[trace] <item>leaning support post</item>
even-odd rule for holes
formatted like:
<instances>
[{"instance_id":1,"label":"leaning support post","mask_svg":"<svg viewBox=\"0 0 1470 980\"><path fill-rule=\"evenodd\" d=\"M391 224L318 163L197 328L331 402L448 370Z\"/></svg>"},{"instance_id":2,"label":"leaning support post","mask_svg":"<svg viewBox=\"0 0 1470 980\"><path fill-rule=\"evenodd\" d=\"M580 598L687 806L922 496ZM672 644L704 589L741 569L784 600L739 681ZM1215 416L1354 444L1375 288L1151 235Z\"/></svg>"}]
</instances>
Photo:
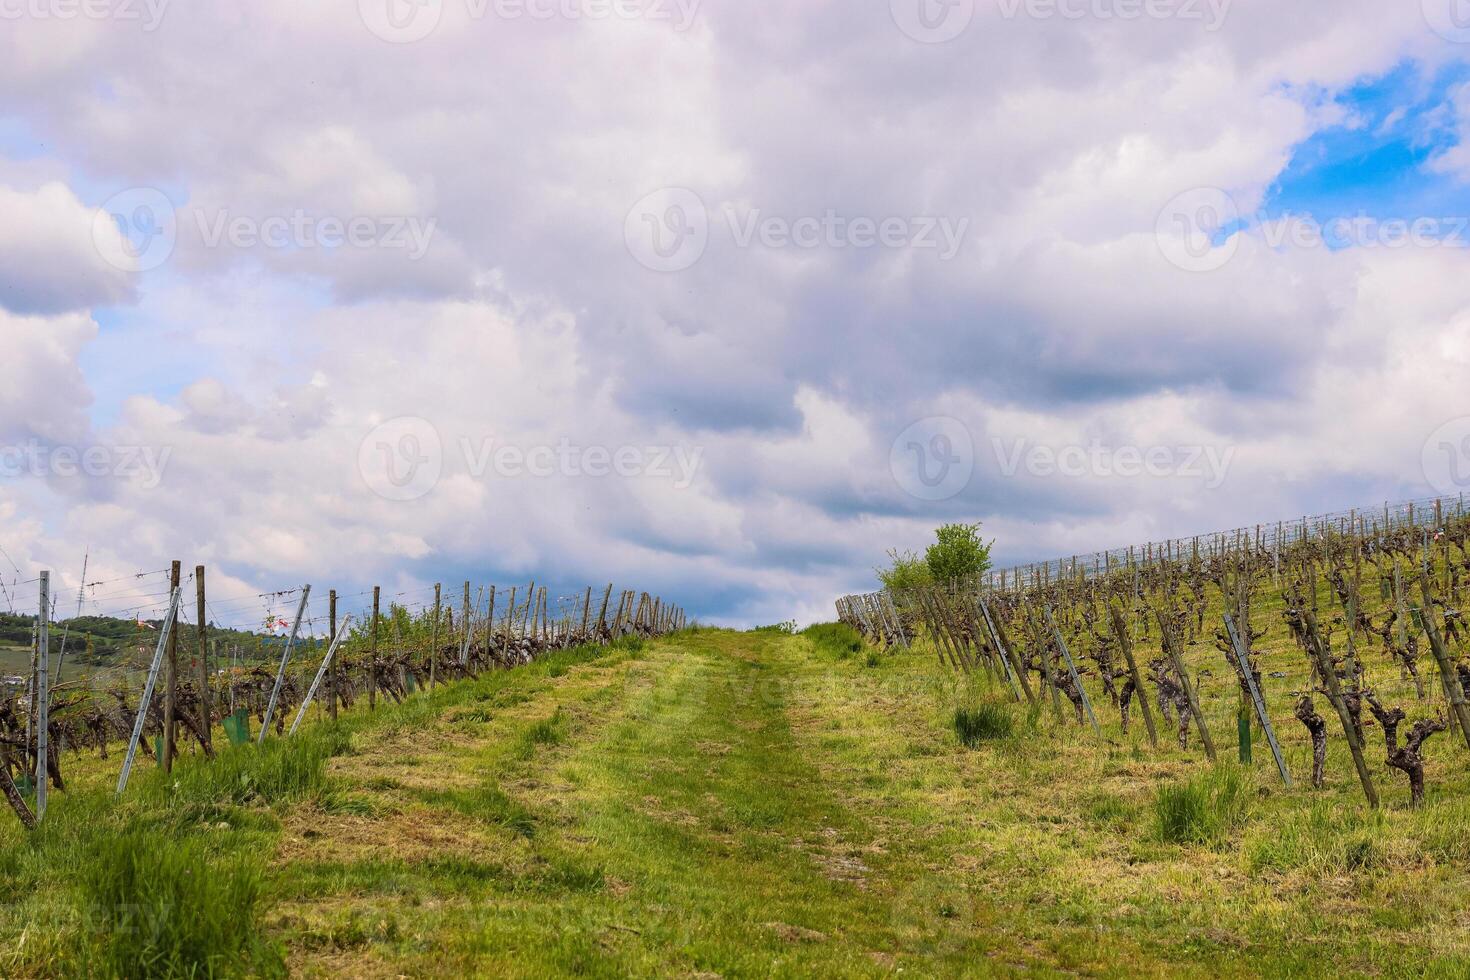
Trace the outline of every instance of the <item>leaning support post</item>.
<instances>
[{"instance_id":1,"label":"leaning support post","mask_svg":"<svg viewBox=\"0 0 1470 980\"><path fill-rule=\"evenodd\" d=\"M1115 636L1124 655L1134 687L1134 693L1140 704L1152 749L1157 749L1158 745L1157 731L1149 701L1148 693L1136 662L1126 623L1119 607L1109 603L1109 610Z\"/></svg>"},{"instance_id":2,"label":"leaning support post","mask_svg":"<svg viewBox=\"0 0 1470 980\"><path fill-rule=\"evenodd\" d=\"M1045 619L1067 664L1070 676L1079 693L1088 718L1096 734L1101 737L1100 727L1092 708L1090 701L1065 641L1054 621L1051 609L1049 605L1044 608Z\"/></svg>"},{"instance_id":3,"label":"leaning support post","mask_svg":"<svg viewBox=\"0 0 1470 980\"><path fill-rule=\"evenodd\" d=\"M301 705L297 715L289 729L288 735L293 735L305 716L324 677L334 663L335 655L346 634L352 618L350 614L344 618L341 628L337 630L331 641L328 651Z\"/></svg>"},{"instance_id":4,"label":"leaning support post","mask_svg":"<svg viewBox=\"0 0 1470 980\"><path fill-rule=\"evenodd\" d=\"M1326 684L1329 698L1338 714L1363 789L1370 806L1375 809L1379 807L1379 799L1365 760L1361 743L1357 736L1353 718L1344 700L1335 669L1321 642L1314 615L1309 609L1303 608L1301 612L1306 624L1308 650Z\"/></svg>"},{"instance_id":5,"label":"leaning support post","mask_svg":"<svg viewBox=\"0 0 1470 980\"><path fill-rule=\"evenodd\" d=\"M168 610L159 632L159 636L128 747L124 759L116 791L120 795L126 787L157 679L175 622L180 600L180 588L173 587Z\"/></svg>"},{"instance_id":6,"label":"leaning support post","mask_svg":"<svg viewBox=\"0 0 1470 980\"><path fill-rule=\"evenodd\" d=\"M1232 616L1226 612L1224 619L1229 639L1247 686L1257 716L1265 733L1279 772L1286 787L1291 788L1293 784L1282 754L1261 693L1254 677L1243 641Z\"/></svg>"},{"instance_id":7,"label":"leaning support post","mask_svg":"<svg viewBox=\"0 0 1470 980\"><path fill-rule=\"evenodd\" d=\"M1470 747L1470 708L1467 708L1463 687L1450 659L1438 627L1434 622L1433 611L1435 604L1431 594L1429 576L1421 571L1420 582L1424 603L1424 610L1420 616L1429 639L1431 648L1439 668L1451 710L1467 743Z\"/></svg>"},{"instance_id":8,"label":"leaning support post","mask_svg":"<svg viewBox=\"0 0 1470 980\"><path fill-rule=\"evenodd\" d=\"M257 743L262 745L269 729L283 683L286 669L305 609L310 591L310 584L304 586L293 625L282 655L273 687L263 719Z\"/></svg>"},{"instance_id":9,"label":"leaning support post","mask_svg":"<svg viewBox=\"0 0 1470 980\"><path fill-rule=\"evenodd\" d=\"M1172 625L1160 610L1155 609L1155 615L1160 626L1163 645L1176 670L1191 713L1197 724L1206 753L1211 762L1215 762L1217 758L1216 751L1194 689L1188 677L1188 672L1178 648L1178 641Z\"/></svg>"}]
</instances>

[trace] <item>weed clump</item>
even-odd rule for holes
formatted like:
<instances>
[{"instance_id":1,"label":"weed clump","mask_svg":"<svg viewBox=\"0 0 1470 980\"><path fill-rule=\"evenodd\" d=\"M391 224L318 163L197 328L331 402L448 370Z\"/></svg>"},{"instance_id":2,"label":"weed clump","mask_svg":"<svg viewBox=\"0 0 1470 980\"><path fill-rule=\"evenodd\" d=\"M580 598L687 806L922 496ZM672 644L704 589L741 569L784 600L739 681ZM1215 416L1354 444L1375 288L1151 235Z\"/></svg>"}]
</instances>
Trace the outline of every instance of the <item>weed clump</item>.
<instances>
[{"instance_id":1,"label":"weed clump","mask_svg":"<svg viewBox=\"0 0 1470 980\"><path fill-rule=\"evenodd\" d=\"M1219 767L1185 782L1161 786L1157 790L1153 805L1156 836L1162 841L1183 844L1211 844L1220 841L1246 819L1250 800L1250 788L1239 770L1226 767Z\"/></svg>"},{"instance_id":2,"label":"weed clump","mask_svg":"<svg viewBox=\"0 0 1470 980\"><path fill-rule=\"evenodd\" d=\"M1000 705L988 702L983 702L974 706L957 708L954 713L952 723L960 743L969 748L974 748L982 742L1009 738L1013 732L1014 722L1010 712Z\"/></svg>"},{"instance_id":3,"label":"weed clump","mask_svg":"<svg viewBox=\"0 0 1470 980\"><path fill-rule=\"evenodd\" d=\"M99 932L95 943L87 948L87 975L128 977L285 975L281 953L257 932L255 911L263 887L260 867L247 858L236 856L227 863L212 859L203 840L186 838L169 840L164 847L155 835L134 831L100 839L92 849L80 886Z\"/></svg>"},{"instance_id":4,"label":"weed clump","mask_svg":"<svg viewBox=\"0 0 1470 980\"><path fill-rule=\"evenodd\" d=\"M864 642L860 633L851 626L841 623L829 623L810 626L800 634L811 642L817 653L832 656L838 659L846 659L863 650Z\"/></svg>"}]
</instances>

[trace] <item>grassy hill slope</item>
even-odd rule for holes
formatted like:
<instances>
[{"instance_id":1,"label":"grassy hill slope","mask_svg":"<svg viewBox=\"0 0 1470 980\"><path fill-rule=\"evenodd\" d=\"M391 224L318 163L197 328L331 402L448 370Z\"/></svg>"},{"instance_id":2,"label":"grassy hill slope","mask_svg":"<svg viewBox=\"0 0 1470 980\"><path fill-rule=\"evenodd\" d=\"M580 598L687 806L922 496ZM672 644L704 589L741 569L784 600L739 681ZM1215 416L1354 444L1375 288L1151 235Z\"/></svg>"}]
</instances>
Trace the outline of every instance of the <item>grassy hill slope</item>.
<instances>
[{"instance_id":1,"label":"grassy hill slope","mask_svg":"<svg viewBox=\"0 0 1470 980\"><path fill-rule=\"evenodd\" d=\"M1196 755L1142 748L1142 732L1106 736L1007 713L1012 732L962 747L951 724L956 706L986 700L918 651L870 656L833 630L809 636L695 630L666 640L555 654L528 668L492 674L312 727L292 742L237 749L207 767L186 759L171 781L142 770L120 805L109 796L117 762L87 762L33 838L7 819L0 835L0 880L13 901L0 910L0 973L43 976L73 970L169 973L209 958L216 971L360 976L503 975L827 976L1080 974L1110 976L1461 975L1470 970L1465 786L1439 775L1426 808L1367 815L1342 764L1325 791L1279 792L1267 759L1246 775L1234 820L1206 844L1164 844L1153 829L1157 788L1208 772Z\"/></svg>"}]
</instances>

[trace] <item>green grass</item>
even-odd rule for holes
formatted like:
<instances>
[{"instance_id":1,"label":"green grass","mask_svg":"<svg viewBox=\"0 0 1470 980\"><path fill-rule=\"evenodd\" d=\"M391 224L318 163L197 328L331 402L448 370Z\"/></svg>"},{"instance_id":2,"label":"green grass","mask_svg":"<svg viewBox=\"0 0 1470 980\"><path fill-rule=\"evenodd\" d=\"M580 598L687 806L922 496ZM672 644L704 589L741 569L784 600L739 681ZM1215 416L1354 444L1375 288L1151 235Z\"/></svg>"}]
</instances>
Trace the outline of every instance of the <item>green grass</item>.
<instances>
[{"instance_id":1,"label":"green grass","mask_svg":"<svg viewBox=\"0 0 1470 980\"><path fill-rule=\"evenodd\" d=\"M1010 710L1003 706L992 702L984 702L971 706L956 707L953 714L952 724L959 741L967 747L973 748L985 742L1009 738L1013 732L1014 722Z\"/></svg>"},{"instance_id":2,"label":"green grass","mask_svg":"<svg viewBox=\"0 0 1470 980\"><path fill-rule=\"evenodd\" d=\"M241 855L216 860L206 839L182 838L165 842L152 833L134 831L98 839L90 850L80 878L80 894L85 908L94 914L97 934L80 952L79 960L89 974L120 977L253 976L285 975L280 951L260 935L255 914L262 890L261 862Z\"/></svg>"},{"instance_id":3,"label":"green grass","mask_svg":"<svg viewBox=\"0 0 1470 980\"><path fill-rule=\"evenodd\" d=\"M932 649L874 654L843 627L797 633L694 630L674 638L555 654L528 668L491 673L305 728L293 739L229 750L214 764L187 758L169 778L143 765L121 803L111 797L117 762L77 759L39 834L0 826L0 884L13 899L0 907L0 976L292 973L298 976L1011 976L1457 976L1469 973L1470 783L1463 745L1433 743L1431 794L1420 811L1393 800L1377 814L1366 810L1345 757L1331 756L1328 788L1283 790L1264 752L1253 769L1205 766L1199 748L1149 747L1139 725L1125 737L1101 702L1104 735L1009 701L1004 684L938 671ZM109 929L128 912L141 909L148 930ZM1305 742L1282 727L1290 760L1299 765Z\"/></svg>"},{"instance_id":4,"label":"green grass","mask_svg":"<svg viewBox=\"0 0 1470 980\"><path fill-rule=\"evenodd\" d=\"M1156 834L1161 841L1179 844L1217 844L1242 824L1247 814L1252 790L1248 781L1237 768L1221 766L1181 783L1159 786L1152 803Z\"/></svg>"}]
</instances>

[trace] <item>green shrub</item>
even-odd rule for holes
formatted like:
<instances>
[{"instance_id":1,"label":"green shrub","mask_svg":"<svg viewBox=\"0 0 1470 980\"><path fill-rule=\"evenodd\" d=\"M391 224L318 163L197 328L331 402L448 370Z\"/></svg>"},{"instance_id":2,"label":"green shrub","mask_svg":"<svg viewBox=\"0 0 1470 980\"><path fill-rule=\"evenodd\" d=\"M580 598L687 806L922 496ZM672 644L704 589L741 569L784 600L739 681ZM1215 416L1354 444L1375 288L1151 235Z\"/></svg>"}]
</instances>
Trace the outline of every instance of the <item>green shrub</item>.
<instances>
[{"instance_id":1,"label":"green shrub","mask_svg":"<svg viewBox=\"0 0 1470 980\"><path fill-rule=\"evenodd\" d=\"M952 723L960 742L971 749L984 741L993 741L1010 737L1013 731L1014 723L1011 713L1003 706L989 702L982 702L974 706L957 708L954 713Z\"/></svg>"},{"instance_id":2,"label":"green shrub","mask_svg":"<svg viewBox=\"0 0 1470 980\"><path fill-rule=\"evenodd\" d=\"M1218 842L1243 822L1248 813L1250 798L1250 787L1239 769L1231 767L1219 767L1185 782L1165 785L1158 788L1154 802L1155 833L1164 842L1205 844Z\"/></svg>"},{"instance_id":3,"label":"green shrub","mask_svg":"<svg viewBox=\"0 0 1470 980\"><path fill-rule=\"evenodd\" d=\"M224 861L213 860L203 840L196 838L161 839L155 834L133 831L99 839L92 848L80 883L96 933L86 951L86 975L149 977L285 975L280 952L257 933L255 911L260 897L262 877L259 866L243 856Z\"/></svg>"}]
</instances>

